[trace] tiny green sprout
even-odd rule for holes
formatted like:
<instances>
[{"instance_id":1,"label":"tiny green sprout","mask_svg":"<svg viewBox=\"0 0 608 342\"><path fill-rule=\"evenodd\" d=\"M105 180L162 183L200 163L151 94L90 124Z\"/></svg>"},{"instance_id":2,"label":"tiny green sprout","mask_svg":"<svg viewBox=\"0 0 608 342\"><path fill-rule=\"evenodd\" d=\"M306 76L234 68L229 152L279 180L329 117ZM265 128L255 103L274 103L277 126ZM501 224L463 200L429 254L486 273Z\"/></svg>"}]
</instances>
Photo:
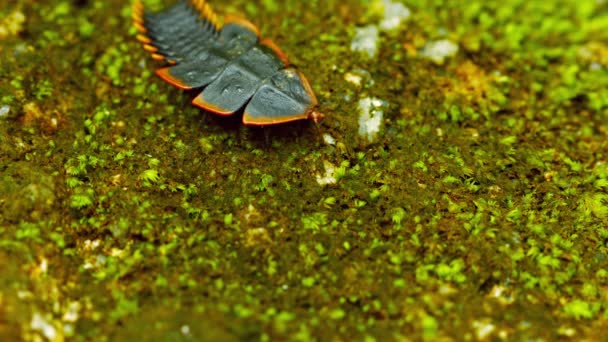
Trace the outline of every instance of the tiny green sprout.
<instances>
[{"instance_id":1,"label":"tiny green sprout","mask_svg":"<svg viewBox=\"0 0 608 342\"><path fill-rule=\"evenodd\" d=\"M341 162L340 166L339 167L335 169L335 173L334 173L336 180L339 180L345 177L347 173L347 170L350 164L349 162L345 160L346 161Z\"/></svg>"},{"instance_id":2,"label":"tiny green sprout","mask_svg":"<svg viewBox=\"0 0 608 342\"><path fill-rule=\"evenodd\" d=\"M564 157L563 160L570 168L573 172L577 173L583 170L583 166L580 162L576 161L574 161L568 157Z\"/></svg>"},{"instance_id":3,"label":"tiny green sprout","mask_svg":"<svg viewBox=\"0 0 608 342\"><path fill-rule=\"evenodd\" d=\"M349 242L348 241L344 241L343 244L344 249L347 251L349 251L351 248L351 246Z\"/></svg>"},{"instance_id":4,"label":"tiny green sprout","mask_svg":"<svg viewBox=\"0 0 608 342\"><path fill-rule=\"evenodd\" d=\"M301 282L304 287L312 287L315 283L315 278L313 277L306 277L302 279Z\"/></svg>"},{"instance_id":5,"label":"tiny green sprout","mask_svg":"<svg viewBox=\"0 0 608 342\"><path fill-rule=\"evenodd\" d=\"M329 317L334 320L339 320L345 317L346 314L344 310L340 308L336 308L329 313Z\"/></svg>"},{"instance_id":6,"label":"tiny green sprout","mask_svg":"<svg viewBox=\"0 0 608 342\"><path fill-rule=\"evenodd\" d=\"M520 218L522 216L522 212L519 208L515 208L508 213L507 214L507 220L511 222L517 222Z\"/></svg>"},{"instance_id":7,"label":"tiny green sprout","mask_svg":"<svg viewBox=\"0 0 608 342\"><path fill-rule=\"evenodd\" d=\"M79 33L81 37L86 39L92 37L93 34L95 30L95 25L83 18L80 22L79 27Z\"/></svg>"},{"instance_id":8,"label":"tiny green sprout","mask_svg":"<svg viewBox=\"0 0 608 342\"><path fill-rule=\"evenodd\" d=\"M107 109L102 107L102 108L97 109L97 110L93 116L93 120L97 123L101 123L102 122L106 119L110 117L110 111ZM89 122L90 125L92 123L89 118L88 122Z\"/></svg>"},{"instance_id":9,"label":"tiny green sprout","mask_svg":"<svg viewBox=\"0 0 608 342\"><path fill-rule=\"evenodd\" d=\"M10 83L13 88L18 89L22 89L23 85L22 87L23 76L19 75L17 75Z\"/></svg>"},{"instance_id":10,"label":"tiny green sprout","mask_svg":"<svg viewBox=\"0 0 608 342\"><path fill-rule=\"evenodd\" d=\"M428 168L424 162L425 161L420 160L418 161L416 161L413 165L413 167L419 169L424 172L427 172L428 170Z\"/></svg>"},{"instance_id":11,"label":"tiny green sprout","mask_svg":"<svg viewBox=\"0 0 608 342\"><path fill-rule=\"evenodd\" d=\"M328 197L323 200L323 204L325 207L329 207L333 206L336 202L337 201L335 197Z\"/></svg>"},{"instance_id":12,"label":"tiny green sprout","mask_svg":"<svg viewBox=\"0 0 608 342\"><path fill-rule=\"evenodd\" d=\"M517 137L515 136L509 136L502 138L500 141L501 144L509 146L515 144L517 141Z\"/></svg>"},{"instance_id":13,"label":"tiny green sprout","mask_svg":"<svg viewBox=\"0 0 608 342\"><path fill-rule=\"evenodd\" d=\"M53 86L51 82L50 81L45 79L46 80L44 80L38 84L35 92L35 96L37 100L42 100L46 98L51 95L52 95L53 90Z\"/></svg>"},{"instance_id":14,"label":"tiny green sprout","mask_svg":"<svg viewBox=\"0 0 608 342\"><path fill-rule=\"evenodd\" d=\"M590 298L592 299L596 298L598 294L598 290L596 286L594 284L590 283L585 283L582 288L581 292L586 298Z\"/></svg>"},{"instance_id":15,"label":"tiny green sprout","mask_svg":"<svg viewBox=\"0 0 608 342\"><path fill-rule=\"evenodd\" d=\"M138 299L127 299L125 295L121 293L120 295L115 296L116 302L116 306L110 313L110 318L114 320L118 320L126 316L133 315L137 313L139 309L138 304Z\"/></svg>"},{"instance_id":16,"label":"tiny green sprout","mask_svg":"<svg viewBox=\"0 0 608 342\"><path fill-rule=\"evenodd\" d=\"M558 269L560 266L560 260L550 255L542 255L542 254L538 256L537 261L539 265L544 266L548 266L554 269Z\"/></svg>"},{"instance_id":17,"label":"tiny green sprout","mask_svg":"<svg viewBox=\"0 0 608 342\"><path fill-rule=\"evenodd\" d=\"M168 283L167 279L161 275L158 275L156 278L155 282L155 286L160 288L164 288L167 287Z\"/></svg>"},{"instance_id":18,"label":"tiny green sprout","mask_svg":"<svg viewBox=\"0 0 608 342\"><path fill-rule=\"evenodd\" d=\"M81 180L75 177L68 177L65 181L67 187L74 189L75 188L82 185L83 183Z\"/></svg>"},{"instance_id":19,"label":"tiny green sprout","mask_svg":"<svg viewBox=\"0 0 608 342\"><path fill-rule=\"evenodd\" d=\"M608 188L608 179L602 178L600 179L598 179L593 183L594 187L599 188Z\"/></svg>"},{"instance_id":20,"label":"tiny green sprout","mask_svg":"<svg viewBox=\"0 0 608 342\"><path fill-rule=\"evenodd\" d=\"M591 305L587 302L577 299L576 299L563 306L564 313L569 316L573 317L576 319L585 318L589 319L593 318L594 314Z\"/></svg>"},{"instance_id":21,"label":"tiny green sprout","mask_svg":"<svg viewBox=\"0 0 608 342\"><path fill-rule=\"evenodd\" d=\"M406 211L402 208L398 207L398 208L393 209L393 212L391 218L394 224L400 225L406 214Z\"/></svg>"},{"instance_id":22,"label":"tiny green sprout","mask_svg":"<svg viewBox=\"0 0 608 342\"><path fill-rule=\"evenodd\" d=\"M271 13L276 13L279 9L279 5L278 5L280 2L273 0L263 0L262 2L267 11Z\"/></svg>"},{"instance_id":23,"label":"tiny green sprout","mask_svg":"<svg viewBox=\"0 0 608 342\"><path fill-rule=\"evenodd\" d=\"M433 338L437 335L439 324L436 319L432 316L425 314L424 314L422 318L423 335L425 339Z\"/></svg>"},{"instance_id":24,"label":"tiny green sprout","mask_svg":"<svg viewBox=\"0 0 608 342\"><path fill-rule=\"evenodd\" d=\"M307 216L302 217L301 219L304 229L310 230L317 231L326 226L328 222L327 217L327 215L323 213L314 213L313 215Z\"/></svg>"},{"instance_id":25,"label":"tiny green sprout","mask_svg":"<svg viewBox=\"0 0 608 342\"><path fill-rule=\"evenodd\" d=\"M37 224L32 223L28 222L21 222L19 225L15 235L16 238L20 240L24 240L28 239L33 241L40 242L40 229Z\"/></svg>"},{"instance_id":26,"label":"tiny green sprout","mask_svg":"<svg viewBox=\"0 0 608 342\"><path fill-rule=\"evenodd\" d=\"M447 184L455 184L460 182L458 178L454 176L450 175L443 177L442 182L443 182Z\"/></svg>"},{"instance_id":27,"label":"tiny green sprout","mask_svg":"<svg viewBox=\"0 0 608 342\"><path fill-rule=\"evenodd\" d=\"M157 167L160 163L160 162L161 161L156 158L150 158L148 161L148 166L151 168Z\"/></svg>"},{"instance_id":28,"label":"tiny green sprout","mask_svg":"<svg viewBox=\"0 0 608 342\"><path fill-rule=\"evenodd\" d=\"M235 313L238 317L245 318L252 316L254 313L252 309L245 306L241 304L236 304L234 308Z\"/></svg>"},{"instance_id":29,"label":"tiny green sprout","mask_svg":"<svg viewBox=\"0 0 608 342\"><path fill-rule=\"evenodd\" d=\"M583 211L587 215L593 213L596 217L601 218L608 216L608 194L597 192L599 193L585 193L582 197L579 202L579 209Z\"/></svg>"},{"instance_id":30,"label":"tiny green sprout","mask_svg":"<svg viewBox=\"0 0 608 342\"><path fill-rule=\"evenodd\" d=\"M260 182L258 186L258 190L261 191L265 191L269 189L274 180L274 178L272 175L268 174L263 174L261 177Z\"/></svg>"},{"instance_id":31,"label":"tiny green sprout","mask_svg":"<svg viewBox=\"0 0 608 342\"><path fill-rule=\"evenodd\" d=\"M69 2L65 1L62 1L64 2L60 2L57 6L55 6L53 10L50 14L50 16L54 18L68 15L70 12L71 6Z\"/></svg>"},{"instance_id":32,"label":"tiny green sprout","mask_svg":"<svg viewBox=\"0 0 608 342\"><path fill-rule=\"evenodd\" d=\"M93 205L93 201L91 197L87 194L73 194L70 198L70 206L73 208L77 209L81 209Z\"/></svg>"},{"instance_id":33,"label":"tiny green sprout","mask_svg":"<svg viewBox=\"0 0 608 342\"><path fill-rule=\"evenodd\" d=\"M401 289L406 287L406 283L405 279L401 278L400 278L393 280L393 285L396 289L397 288Z\"/></svg>"},{"instance_id":34,"label":"tiny green sprout","mask_svg":"<svg viewBox=\"0 0 608 342\"><path fill-rule=\"evenodd\" d=\"M232 213L229 213L224 216L224 224L227 226L231 225L233 222L233 217Z\"/></svg>"},{"instance_id":35,"label":"tiny green sprout","mask_svg":"<svg viewBox=\"0 0 608 342\"><path fill-rule=\"evenodd\" d=\"M481 186L478 185L474 179L470 178L469 178L465 180L465 185L468 190L473 193L475 193L479 191L481 187Z\"/></svg>"},{"instance_id":36,"label":"tiny green sprout","mask_svg":"<svg viewBox=\"0 0 608 342\"><path fill-rule=\"evenodd\" d=\"M400 255L398 254L393 253L389 251L388 256L389 254L389 262L394 265L398 265L402 264L403 261Z\"/></svg>"},{"instance_id":37,"label":"tiny green sprout","mask_svg":"<svg viewBox=\"0 0 608 342\"><path fill-rule=\"evenodd\" d=\"M121 160L125 159L125 154L123 152L119 152L114 156L113 161L118 162L123 161Z\"/></svg>"},{"instance_id":38,"label":"tiny green sprout","mask_svg":"<svg viewBox=\"0 0 608 342\"><path fill-rule=\"evenodd\" d=\"M198 141L200 147L203 153L209 153L213 151L214 147L212 141L209 137L201 137Z\"/></svg>"},{"instance_id":39,"label":"tiny green sprout","mask_svg":"<svg viewBox=\"0 0 608 342\"><path fill-rule=\"evenodd\" d=\"M454 122L459 122L462 117L462 113L459 107L455 106L452 106L449 112L451 121Z\"/></svg>"},{"instance_id":40,"label":"tiny green sprout","mask_svg":"<svg viewBox=\"0 0 608 342\"><path fill-rule=\"evenodd\" d=\"M180 139L180 140L175 141L174 145L176 149L181 150L183 150L182 151L187 149L187 145Z\"/></svg>"},{"instance_id":41,"label":"tiny green sprout","mask_svg":"<svg viewBox=\"0 0 608 342\"><path fill-rule=\"evenodd\" d=\"M152 183L156 183L160 181L160 176L158 171L154 169L150 169L146 170L140 174L139 178L145 185L149 185Z\"/></svg>"},{"instance_id":42,"label":"tiny green sprout","mask_svg":"<svg viewBox=\"0 0 608 342\"><path fill-rule=\"evenodd\" d=\"M378 189L374 189L370 192L369 196L372 201L376 199L381 195L381 191Z\"/></svg>"}]
</instances>

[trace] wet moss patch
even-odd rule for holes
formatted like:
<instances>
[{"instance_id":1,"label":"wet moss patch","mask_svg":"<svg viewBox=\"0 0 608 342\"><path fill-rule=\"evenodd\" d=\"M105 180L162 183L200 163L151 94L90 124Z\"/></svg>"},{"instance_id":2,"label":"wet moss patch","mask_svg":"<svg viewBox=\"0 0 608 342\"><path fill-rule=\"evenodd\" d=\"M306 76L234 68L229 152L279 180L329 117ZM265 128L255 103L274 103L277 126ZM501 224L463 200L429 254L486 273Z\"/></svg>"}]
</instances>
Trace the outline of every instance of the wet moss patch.
<instances>
[{"instance_id":1,"label":"wet moss patch","mask_svg":"<svg viewBox=\"0 0 608 342\"><path fill-rule=\"evenodd\" d=\"M0 151L0 318L0 336L28 340L121 340L134 337L157 340L312 340L329 337L370 341L456 338L469 340L602 339L608 320L606 241L608 237L608 65L607 61L608 3L598 1L544 3L514 0L493 3L428 0L402 1L411 13L395 30L379 31L374 58L350 49L358 27L381 25L385 2L331 1L211 2L216 12L246 15L261 27L262 34L273 39L310 80L326 118L318 128L308 123L271 127L269 144L262 129L241 126L239 117L222 118L190 106L192 94L173 88L152 74L157 65L134 40L129 4L119 1L58 1L9 1L0 15ZM382 120L372 140L359 135L359 101L366 99L381 102ZM439 62L429 57L429 45L442 41L458 47ZM169 1L148 1L157 9Z\"/></svg>"}]
</instances>

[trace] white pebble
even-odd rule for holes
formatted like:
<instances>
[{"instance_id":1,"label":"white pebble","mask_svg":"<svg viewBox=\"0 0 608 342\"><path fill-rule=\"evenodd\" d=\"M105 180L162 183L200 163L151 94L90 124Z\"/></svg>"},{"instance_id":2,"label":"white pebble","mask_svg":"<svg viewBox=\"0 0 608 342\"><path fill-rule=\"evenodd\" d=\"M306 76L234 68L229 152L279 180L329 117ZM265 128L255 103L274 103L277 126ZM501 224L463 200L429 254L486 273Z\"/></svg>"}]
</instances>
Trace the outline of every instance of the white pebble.
<instances>
[{"instance_id":1,"label":"white pebble","mask_svg":"<svg viewBox=\"0 0 608 342\"><path fill-rule=\"evenodd\" d=\"M420 55L429 59L438 64L442 64L447 57L453 56L457 53L459 49L458 45L446 39L426 43Z\"/></svg>"},{"instance_id":2,"label":"white pebble","mask_svg":"<svg viewBox=\"0 0 608 342\"><path fill-rule=\"evenodd\" d=\"M484 340L490 337L490 336L494 331L496 327L495 325L487 321L473 321L473 327L476 332L476 333L478 340Z\"/></svg>"},{"instance_id":3,"label":"white pebble","mask_svg":"<svg viewBox=\"0 0 608 342\"><path fill-rule=\"evenodd\" d=\"M380 24L380 28L385 31L389 31L395 29L405 20L411 15L410 10L401 3L388 0L383 0L384 10L384 18Z\"/></svg>"},{"instance_id":4,"label":"white pebble","mask_svg":"<svg viewBox=\"0 0 608 342\"><path fill-rule=\"evenodd\" d=\"M180 330L182 334L187 336L190 335L191 331L189 326L187 325L183 325L180 329Z\"/></svg>"},{"instance_id":5,"label":"white pebble","mask_svg":"<svg viewBox=\"0 0 608 342\"><path fill-rule=\"evenodd\" d=\"M328 161L324 161L325 174L324 176L318 175L316 175L316 179L319 185L325 186L323 185L335 184L337 181L335 177L336 168L335 167L332 163Z\"/></svg>"},{"instance_id":6,"label":"white pebble","mask_svg":"<svg viewBox=\"0 0 608 342\"><path fill-rule=\"evenodd\" d=\"M79 317L80 303L78 302L71 302L68 306L68 307L62 318L64 322L68 322L73 323L77 321Z\"/></svg>"},{"instance_id":7,"label":"white pebble","mask_svg":"<svg viewBox=\"0 0 608 342\"><path fill-rule=\"evenodd\" d=\"M335 145L336 143L335 139L329 134L325 133L324 135L323 133L323 138L324 142L328 145Z\"/></svg>"},{"instance_id":8,"label":"white pebble","mask_svg":"<svg viewBox=\"0 0 608 342\"><path fill-rule=\"evenodd\" d=\"M10 106L6 105L4 105L0 107L0 118L6 116L10 111Z\"/></svg>"},{"instance_id":9,"label":"white pebble","mask_svg":"<svg viewBox=\"0 0 608 342\"><path fill-rule=\"evenodd\" d=\"M35 312L30 323L30 326L32 330L40 332L46 338L51 341L55 341L58 336L56 328L50 323L41 315Z\"/></svg>"},{"instance_id":10,"label":"white pebble","mask_svg":"<svg viewBox=\"0 0 608 342\"><path fill-rule=\"evenodd\" d=\"M370 142L374 140L376 136L380 131L383 120L383 112L381 109L384 103L381 99L367 97L360 100L359 101L358 105L360 113L359 120L359 135L366 138Z\"/></svg>"},{"instance_id":11,"label":"white pebble","mask_svg":"<svg viewBox=\"0 0 608 342\"><path fill-rule=\"evenodd\" d=\"M347 72L344 76L344 79L348 82L355 85L355 86L360 87L361 85L362 80L362 76L356 74L351 72Z\"/></svg>"},{"instance_id":12,"label":"white pebble","mask_svg":"<svg viewBox=\"0 0 608 342\"><path fill-rule=\"evenodd\" d=\"M373 58L376 54L379 37L379 31L377 26L373 25L369 25L364 27L356 28L356 32L351 45L351 50L355 51L359 51L365 53L369 58Z\"/></svg>"}]
</instances>

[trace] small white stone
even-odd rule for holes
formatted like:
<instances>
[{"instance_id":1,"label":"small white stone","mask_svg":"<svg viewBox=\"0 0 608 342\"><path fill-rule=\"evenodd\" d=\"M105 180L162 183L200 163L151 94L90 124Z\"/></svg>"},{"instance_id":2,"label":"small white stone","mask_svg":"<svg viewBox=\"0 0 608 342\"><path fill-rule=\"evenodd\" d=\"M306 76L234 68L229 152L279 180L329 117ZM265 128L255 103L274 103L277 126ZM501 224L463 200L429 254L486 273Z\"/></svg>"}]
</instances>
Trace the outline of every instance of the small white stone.
<instances>
[{"instance_id":1,"label":"small white stone","mask_svg":"<svg viewBox=\"0 0 608 342\"><path fill-rule=\"evenodd\" d=\"M359 101L358 106L360 113L359 120L359 135L365 137L369 142L373 141L380 130L383 120L383 111L380 109L383 105L383 101L379 99L366 97Z\"/></svg>"},{"instance_id":2,"label":"small white stone","mask_svg":"<svg viewBox=\"0 0 608 342\"><path fill-rule=\"evenodd\" d=\"M50 323L41 315L38 313L34 313L30 325L31 329L39 332L50 341L54 341L58 337L56 328Z\"/></svg>"},{"instance_id":3,"label":"small white stone","mask_svg":"<svg viewBox=\"0 0 608 342\"><path fill-rule=\"evenodd\" d=\"M63 331L65 336L73 336L75 332L75 330L74 325L70 323L67 323L63 325Z\"/></svg>"},{"instance_id":4,"label":"small white stone","mask_svg":"<svg viewBox=\"0 0 608 342\"><path fill-rule=\"evenodd\" d=\"M22 300L29 299L33 298L33 294L31 292L27 291L24 291L22 290L17 292L17 297Z\"/></svg>"},{"instance_id":5,"label":"small white stone","mask_svg":"<svg viewBox=\"0 0 608 342\"><path fill-rule=\"evenodd\" d=\"M251 204L249 204L248 208L247 206L247 211L245 214L245 219L248 223L249 222L254 219L254 218L259 216L259 213L255 207Z\"/></svg>"},{"instance_id":6,"label":"small white stone","mask_svg":"<svg viewBox=\"0 0 608 342\"><path fill-rule=\"evenodd\" d=\"M331 184L335 184L337 181L335 177L335 173L336 169L334 165L328 161L324 161L325 174L324 176L318 175L316 175L316 179L319 185L323 186Z\"/></svg>"},{"instance_id":7,"label":"small white stone","mask_svg":"<svg viewBox=\"0 0 608 342\"><path fill-rule=\"evenodd\" d=\"M188 334L189 336L191 332L189 326L187 325L183 325L180 329L180 330L182 334L187 336Z\"/></svg>"},{"instance_id":8,"label":"small white stone","mask_svg":"<svg viewBox=\"0 0 608 342\"><path fill-rule=\"evenodd\" d=\"M495 285L491 290L489 294L490 297L498 298L502 296L505 291L505 289L503 286L499 285Z\"/></svg>"},{"instance_id":9,"label":"small white stone","mask_svg":"<svg viewBox=\"0 0 608 342\"><path fill-rule=\"evenodd\" d=\"M325 133L324 135L323 133L323 138L324 142L328 145L335 145L336 143L335 139L329 134Z\"/></svg>"},{"instance_id":10,"label":"small white stone","mask_svg":"<svg viewBox=\"0 0 608 342\"><path fill-rule=\"evenodd\" d=\"M348 82L353 84L359 87L361 86L362 78L361 76L351 72L349 72L344 75L344 79Z\"/></svg>"},{"instance_id":11,"label":"small white stone","mask_svg":"<svg viewBox=\"0 0 608 342\"><path fill-rule=\"evenodd\" d=\"M453 56L457 53L459 49L458 45L449 40L445 39L426 43L420 55L429 59L438 64L442 64L446 58Z\"/></svg>"},{"instance_id":12,"label":"small white stone","mask_svg":"<svg viewBox=\"0 0 608 342\"><path fill-rule=\"evenodd\" d=\"M28 52L28 47L26 44L22 43L23 44L18 44L13 51L14 56L17 57L24 54Z\"/></svg>"},{"instance_id":13,"label":"small white stone","mask_svg":"<svg viewBox=\"0 0 608 342\"><path fill-rule=\"evenodd\" d=\"M62 318L64 322L68 322L72 323L77 321L79 316L78 311L79 313L80 307L80 303L75 301L69 304L67 309Z\"/></svg>"},{"instance_id":14,"label":"small white stone","mask_svg":"<svg viewBox=\"0 0 608 342\"><path fill-rule=\"evenodd\" d=\"M4 105L0 107L0 118L3 117L7 116L10 111L10 106L6 105Z\"/></svg>"},{"instance_id":15,"label":"small white stone","mask_svg":"<svg viewBox=\"0 0 608 342\"><path fill-rule=\"evenodd\" d=\"M484 340L490 336L494 331L496 327L495 325L491 323L486 320L482 321L473 321L473 328L475 329L478 340Z\"/></svg>"},{"instance_id":16,"label":"small white stone","mask_svg":"<svg viewBox=\"0 0 608 342\"><path fill-rule=\"evenodd\" d=\"M357 88L366 87L368 88L374 85L374 81L369 71L359 68L353 70L348 72L344 76L344 80L356 86Z\"/></svg>"},{"instance_id":17,"label":"small white stone","mask_svg":"<svg viewBox=\"0 0 608 342\"><path fill-rule=\"evenodd\" d=\"M97 266L101 266L105 265L107 261L107 257L104 255L99 254L95 256L96 267Z\"/></svg>"},{"instance_id":18,"label":"small white stone","mask_svg":"<svg viewBox=\"0 0 608 342\"><path fill-rule=\"evenodd\" d=\"M377 26L373 25L368 25L368 26L356 28L355 36L351 44L351 50L355 51L359 51L364 53L370 58L375 57L377 51L377 47L379 38L379 31Z\"/></svg>"},{"instance_id":19,"label":"small white stone","mask_svg":"<svg viewBox=\"0 0 608 342\"><path fill-rule=\"evenodd\" d=\"M390 0L383 0L384 10L384 19L380 22L380 27L382 30L389 31L395 29L405 20L411 15L410 10L401 3Z\"/></svg>"},{"instance_id":20,"label":"small white stone","mask_svg":"<svg viewBox=\"0 0 608 342\"><path fill-rule=\"evenodd\" d=\"M46 273L48 269L48 261L44 258L43 258L40 263L39 267L41 272L44 273Z\"/></svg>"}]
</instances>

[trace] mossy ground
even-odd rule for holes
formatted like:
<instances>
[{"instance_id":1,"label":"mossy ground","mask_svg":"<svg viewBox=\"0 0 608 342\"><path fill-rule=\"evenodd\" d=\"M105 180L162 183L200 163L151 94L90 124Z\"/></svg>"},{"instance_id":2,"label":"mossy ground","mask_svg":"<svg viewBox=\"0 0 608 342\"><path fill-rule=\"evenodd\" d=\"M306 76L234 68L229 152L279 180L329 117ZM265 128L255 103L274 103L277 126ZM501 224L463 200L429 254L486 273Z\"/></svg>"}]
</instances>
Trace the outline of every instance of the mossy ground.
<instances>
[{"instance_id":1,"label":"mossy ground","mask_svg":"<svg viewBox=\"0 0 608 342\"><path fill-rule=\"evenodd\" d=\"M601 339L608 329L608 1L404 1L413 14L397 31L382 33L378 57L370 60L349 50L355 27L378 22L378 3L347 1L211 1L218 13L240 13L261 26L263 35L273 38L310 79L327 118L318 128L286 124L271 129L271 145L267 147L262 130L239 126L239 119L219 118L188 105L190 96L153 76L156 65L135 41L127 1L8 0L0 10L0 105L11 108L0 120L0 336L11 339L125 340L132 337L148 340L335 340L506 339L510 340ZM357 99L371 95L387 102L383 134L372 144L357 137ZM446 38L458 44L461 50L441 66L416 55L427 42ZM364 69L371 77L360 88L343 80L346 72ZM316 180L329 162L335 166L336 185L320 186ZM334 136L336 146L323 144L320 133Z\"/></svg>"}]
</instances>

